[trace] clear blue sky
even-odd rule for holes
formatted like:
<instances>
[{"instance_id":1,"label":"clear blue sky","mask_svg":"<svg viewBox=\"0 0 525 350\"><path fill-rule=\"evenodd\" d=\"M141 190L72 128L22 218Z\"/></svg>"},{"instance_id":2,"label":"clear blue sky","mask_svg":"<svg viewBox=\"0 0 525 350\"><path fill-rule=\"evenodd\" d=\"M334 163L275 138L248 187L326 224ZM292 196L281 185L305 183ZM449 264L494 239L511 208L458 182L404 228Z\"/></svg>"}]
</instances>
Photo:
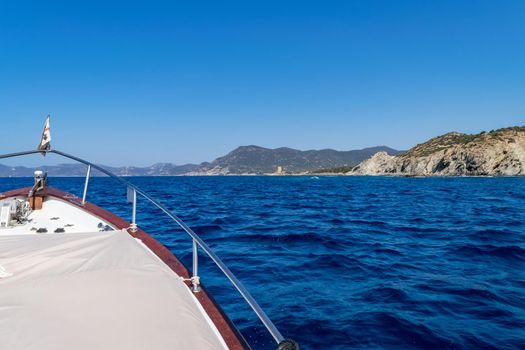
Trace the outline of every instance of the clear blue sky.
<instances>
[{"instance_id":1,"label":"clear blue sky","mask_svg":"<svg viewBox=\"0 0 525 350\"><path fill-rule=\"evenodd\" d=\"M447 131L475 132L525 123L525 1L444 1L347 0L343 1L186 1L159 1L96 1L4 1L0 3L0 144L2 153L32 148L37 144L45 116L51 112L54 147L109 165L147 165L161 161L181 163L211 160L240 145L253 144L269 147L287 146L302 149L332 148L346 150L384 144L401 150Z\"/></svg>"}]
</instances>

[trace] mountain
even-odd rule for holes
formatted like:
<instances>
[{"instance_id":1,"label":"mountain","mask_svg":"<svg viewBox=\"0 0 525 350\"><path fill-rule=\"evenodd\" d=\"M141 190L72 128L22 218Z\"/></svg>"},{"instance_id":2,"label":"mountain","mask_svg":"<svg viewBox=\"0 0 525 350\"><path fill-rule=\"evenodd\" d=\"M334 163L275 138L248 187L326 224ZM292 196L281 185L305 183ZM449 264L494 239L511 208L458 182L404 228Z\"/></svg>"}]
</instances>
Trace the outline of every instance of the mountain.
<instances>
[{"instance_id":1,"label":"mountain","mask_svg":"<svg viewBox=\"0 0 525 350\"><path fill-rule=\"evenodd\" d=\"M181 175L196 170L198 165L189 164L183 165L176 165L169 163L159 163L148 167L117 167L101 166L104 168L120 176L158 176ZM49 176L86 176L86 166L82 164L60 164L53 166L43 166L35 168L31 168L19 166L11 167L0 164L0 177L32 177L35 170L38 169L46 171ZM92 176L100 176L104 175L96 170L92 170Z\"/></svg>"},{"instance_id":2,"label":"mountain","mask_svg":"<svg viewBox=\"0 0 525 350\"><path fill-rule=\"evenodd\" d=\"M241 146L224 156L218 158L210 163L203 163L193 174L199 175L236 174L269 174L276 173L278 167L282 167L282 172L287 173L300 173L328 168L348 166L354 166L365 159L378 152L382 151L392 155L399 154L400 152L385 146L366 148L361 150L343 151L337 151L332 149L314 150L302 151L286 147L270 149L252 145L250 146Z\"/></svg>"},{"instance_id":3,"label":"mountain","mask_svg":"<svg viewBox=\"0 0 525 350\"><path fill-rule=\"evenodd\" d=\"M194 170L198 169L198 165L193 164L177 165L170 163L157 163L153 165L148 167L122 167L118 168L106 167L105 168L120 176L168 176L183 175Z\"/></svg>"},{"instance_id":4,"label":"mountain","mask_svg":"<svg viewBox=\"0 0 525 350\"><path fill-rule=\"evenodd\" d=\"M477 134L467 134L452 132L432 139L416 146L401 155L393 156L380 152L359 164L348 174L355 175L396 175L419 176L508 176L525 175L525 126L494 130Z\"/></svg>"},{"instance_id":5,"label":"mountain","mask_svg":"<svg viewBox=\"0 0 525 350\"><path fill-rule=\"evenodd\" d=\"M338 151L330 149L303 151L285 147L270 149L253 145L239 147L226 155L211 162L206 162L199 164L176 165L169 163L160 163L147 167L104 167L116 174L124 176L212 175L259 174L346 173L350 175L392 175L415 176L503 176L525 175L525 126L506 128L473 134L452 132L433 138L426 142L418 145L406 152L401 152L385 146L381 146L349 151ZM54 166L45 166L38 168L47 171L50 176L85 176L86 166L79 164L61 164ZM0 165L0 177L32 176L35 169L17 166L13 167ZM93 176L102 175L94 170Z\"/></svg>"},{"instance_id":6,"label":"mountain","mask_svg":"<svg viewBox=\"0 0 525 350\"><path fill-rule=\"evenodd\" d=\"M385 146L381 146L349 151L338 151L330 149L302 151L285 147L272 149L255 146L241 146L224 156L218 158L211 162L205 162L198 165L193 164L177 165L170 163L158 163L148 167L115 167L101 166L114 173L123 176L162 176L185 175L211 175L244 174L275 174L278 166L282 168L282 173L300 173L328 168L341 167L352 167L376 153L381 151L391 155L399 154L400 152ZM61 164L53 166L43 166L37 168L45 171L51 176L85 176L86 166L82 164ZM0 177L31 177L36 169L18 166L12 167L0 165ZM96 176L103 175L94 169L91 175Z\"/></svg>"}]
</instances>

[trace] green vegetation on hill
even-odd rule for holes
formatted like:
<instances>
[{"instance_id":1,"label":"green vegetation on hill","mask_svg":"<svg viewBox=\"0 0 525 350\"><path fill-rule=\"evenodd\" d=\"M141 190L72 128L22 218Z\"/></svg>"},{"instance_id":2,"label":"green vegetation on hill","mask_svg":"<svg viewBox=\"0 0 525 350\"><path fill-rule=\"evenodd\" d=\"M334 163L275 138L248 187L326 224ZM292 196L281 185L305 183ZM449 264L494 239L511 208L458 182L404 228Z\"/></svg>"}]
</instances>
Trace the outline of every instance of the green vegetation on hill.
<instances>
[{"instance_id":1,"label":"green vegetation on hill","mask_svg":"<svg viewBox=\"0 0 525 350\"><path fill-rule=\"evenodd\" d=\"M343 151L337 151L332 149L314 150L303 151L284 147L272 149L252 145L250 146L242 146L222 157L218 158L212 162L200 167L200 171L204 173L224 172L228 174L269 174L276 173L277 167L281 166L286 174L293 174L317 171L320 169L328 169L354 166L378 152L383 151L394 155L400 152L385 146L372 147L359 150Z\"/></svg>"},{"instance_id":2,"label":"green vegetation on hill","mask_svg":"<svg viewBox=\"0 0 525 350\"><path fill-rule=\"evenodd\" d=\"M426 142L417 145L402 156L406 158L413 157L424 157L454 146L463 146L477 143L478 142L486 142L492 140L503 141L506 137L508 142L513 142L513 139L509 137L509 134L525 132L525 126L518 126L516 127L511 127L494 130L487 132L483 131L478 134L466 134L455 132L448 133L444 135L433 138Z\"/></svg>"},{"instance_id":3,"label":"green vegetation on hill","mask_svg":"<svg viewBox=\"0 0 525 350\"><path fill-rule=\"evenodd\" d=\"M517 126L488 131L484 131L477 134L468 134L452 132L433 138L424 143L417 145L408 151L394 156L382 153L378 153L354 167L336 167L329 169L321 169L311 173L318 174L335 174L350 173L354 175L392 175L415 176L488 176L512 176L525 175L525 126Z\"/></svg>"}]
</instances>

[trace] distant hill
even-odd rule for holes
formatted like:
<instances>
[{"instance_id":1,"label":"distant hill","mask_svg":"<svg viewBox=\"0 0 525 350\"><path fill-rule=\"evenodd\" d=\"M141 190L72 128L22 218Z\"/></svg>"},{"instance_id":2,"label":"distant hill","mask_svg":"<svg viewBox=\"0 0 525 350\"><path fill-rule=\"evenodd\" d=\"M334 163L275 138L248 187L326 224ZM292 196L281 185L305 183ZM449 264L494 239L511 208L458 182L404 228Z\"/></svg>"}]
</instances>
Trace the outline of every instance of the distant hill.
<instances>
[{"instance_id":1,"label":"distant hill","mask_svg":"<svg viewBox=\"0 0 525 350\"><path fill-rule=\"evenodd\" d=\"M381 146L349 151L338 151L330 149L303 151L284 147L280 148L270 149L257 146L241 146L224 156L218 158L211 162L205 162L198 165L194 164L178 165L170 163L160 163L147 167L116 167L102 166L118 175L125 176L164 176L187 175L256 174L271 174L276 172L278 166L282 167L284 173L299 173L327 168L342 167L352 167L376 153L381 151L391 155L399 154L401 152L385 146ZM50 176L85 176L86 166L82 164L61 164L53 166L45 166L33 168L18 166L13 167L0 165L0 177L31 177L36 169L47 171ZM101 176L99 172L93 171L92 176Z\"/></svg>"},{"instance_id":2,"label":"distant hill","mask_svg":"<svg viewBox=\"0 0 525 350\"><path fill-rule=\"evenodd\" d=\"M195 170L200 166L191 164L183 165L176 165L169 163L159 163L148 167L117 167L101 166L106 169L120 176L158 176L181 175ZM61 164L54 166L43 166L35 168L22 167L22 166L11 167L3 165L0 165L0 177L32 177L35 170L40 169L46 171L49 176L69 176L73 177L78 176L85 176L86 172L86 166L82 164ZM92 176L101 176L103 174L93 169Z\"/></svg>"},{"instance_id":3,"label":"distant hill","mask_svg":"<svg viewBox=\"0 0 525 350\"><path fill-rule=\"evenodd\" d=\"M376 154L353 169L349 174L358 175L394 175L427 176L508 176L525 175L525 126L494 130L477 134L466 134L455 132L448 133L431 139L425 143L417 145L405 153L397 156L392 156L382 152Z\"/></svg>"},{"instance_id":4,"label":"distant hill","mask_svg":"<svg viewBox=\"0 0 525 350\"><path fill-rule=\"evenodd\" d=\"M224 156L217 159L210 163L203 163L194 174L203 174L207 175L222 174L268 174L275 173L279 165L285 173L299 173L327 168L350 166L354 166L378 152L382 151L392 155L398 154L401 152L385 146L372 147L359 150L343 151L337 151L332 149L314 150L303 151L285 147L272 149L252 145L250 146L241 146Z\"/></svg>"}]
</instances>

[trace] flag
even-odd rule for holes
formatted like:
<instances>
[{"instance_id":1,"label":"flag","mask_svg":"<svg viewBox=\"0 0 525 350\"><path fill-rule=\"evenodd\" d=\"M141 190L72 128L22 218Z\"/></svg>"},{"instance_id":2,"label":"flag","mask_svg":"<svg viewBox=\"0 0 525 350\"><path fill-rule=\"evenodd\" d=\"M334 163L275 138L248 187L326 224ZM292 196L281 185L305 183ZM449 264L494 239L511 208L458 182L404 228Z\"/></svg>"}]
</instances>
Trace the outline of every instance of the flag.
<instances>
[{"instance_id":1,"label":"flag","mask_svg":"<svg viewBox=\"0 0 525 350\"><path fill-rule=\"evenodd\" d=\"M38 150L43 151L42 153L45 157L45 151L50 150L51 146L50 121L50 116L48 115L45 123L43 132L42 133L41 140L38 146Z\"/></svg>"}]
</instances>

